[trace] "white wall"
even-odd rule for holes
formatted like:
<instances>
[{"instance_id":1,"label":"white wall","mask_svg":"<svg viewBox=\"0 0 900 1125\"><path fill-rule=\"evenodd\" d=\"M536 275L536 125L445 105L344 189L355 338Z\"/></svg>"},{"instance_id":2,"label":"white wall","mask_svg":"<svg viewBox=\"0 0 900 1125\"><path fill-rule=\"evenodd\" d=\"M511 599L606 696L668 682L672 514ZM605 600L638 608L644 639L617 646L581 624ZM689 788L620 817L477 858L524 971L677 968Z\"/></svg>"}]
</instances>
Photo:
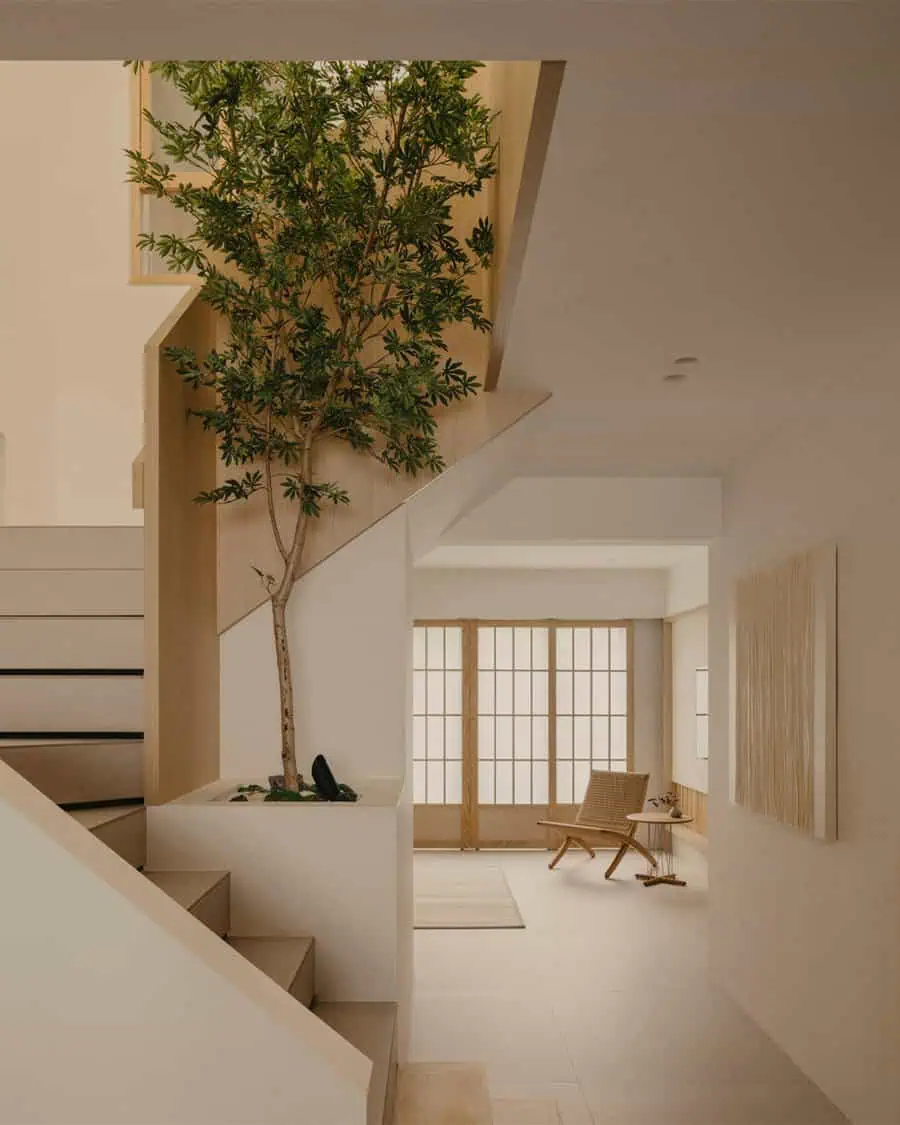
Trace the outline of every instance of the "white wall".
<instances>
[{"instance_id":1,"label":"white wall","mask_svg":"<svg viewBox=\"0 0 900 1125\"><path fill-rule=\"evenodd\" d=\"M704 793L708 791L708 759L698 759L696 751L696 669L708 667L708 614L706 609L700 609L676 619L672 625L672 781Z\"/></svg>"},{"instance_id":2,"label":"white wall","mask_svg":"<svg viewBox=\"0 0 900 1125\"><path fill-rule=\"evenodd\" d=\"M0 145L7 174L0 178L0 212L4 217L0 246L0 416L6 441L4 521L9 524L138 524L143 517L131 507L131 463L142 445L142 350L147 338L183 292L179 286L129 286L130 197L124 148L131 143L129 75L119 62L4 62L0 62Z\"/></svg>"},{"instance_id":3,"label":"white wall","mask_svg":"<svg viewBox=\"0 0 900 1125\"><path fill-rule=\"evenodd\" d=\"M672 617L703 607L707 606L709 594L709 565L708 550L704 550L700 556L687 559L670 568L668 580L666 615Z\"/></svg>"},{"instance_id":4,"label":"white wall","mask_svg":"<svg viewBox=\"0 0 900 1125\"><path fill-rule=\"evenodd\" d=\"M497 618L529 619L551 617L577 619L614 620L630 618L662 618L665 612L666 570L545 570L486 568L462 568L448 569L424 567L415 569L413 580L413 612L416 619L432 619L465 617L490 619Z\"/></svg>"},{"instance_id":5,"label":"white wall","mask_svg":"<svg viewBox=\"0 0 900 1125\"><path fill-rule=\"evenodd\" d=\"M722 506L721 480L714 478L517 477L458 523L443 538L443 543L465 543L540 542L546 540L627 542L631 540L660 540L705 541L721 532Z\"/></svg>"},{"instance_id":6,"label":"white wall","mask_svg":"<svg viewBox=\"0 0 900 1125\"><path fill-rule=\"evenodd\" d=\"M406 512L402 507L362 534L299 580L288 606L288 625L294 681L298 768L307 776L315 754L326 754L337 778L406 777L406 735L410 711L407 705L411 669L412 619L408 576L411 571ZM280 771L280 732L277 678L270 605L266 603L221 636L221 777L257 777Z\"/></svg>"},{"instance_id":7,"label":"white wall","mask_svg":"<svg viewBox=\"0 0 900 1125\"><path fill-rule=\"evenodd\" d=\"M0 874L5 904L0 934L0 988L4 1034L0 1063L0 1121L77 1125L146 1125L149 1121L201 1125L314 1122L318 1125L364 1125L371 1064L314 1016L6 766L0 762Z\"/></svg>"},{"instance_id":8,"label":"white wall","mask_svg":"<svg viewBox=\"0 0 900 1125\"><path fill-rule=\"evenodd\" d=\"M900 711L897 702L900 673L900 494L900 400L896 345L851 377L840 391L821 394L801 424L790 426L731 475L726 488L726 535L711 552L710 650L713 748L710 763L710 834L717 842L710 856L712 954L717 975L729 991L857 1125L883 1125L900 1119L900 1000L900 821L895 793L900 792ZM730 701L728 679L730 597L735 578L799 549L837 539L839 579L838 668L838 842L819 844L729 803L727 752Z\"/></svg>"}]
</instances>

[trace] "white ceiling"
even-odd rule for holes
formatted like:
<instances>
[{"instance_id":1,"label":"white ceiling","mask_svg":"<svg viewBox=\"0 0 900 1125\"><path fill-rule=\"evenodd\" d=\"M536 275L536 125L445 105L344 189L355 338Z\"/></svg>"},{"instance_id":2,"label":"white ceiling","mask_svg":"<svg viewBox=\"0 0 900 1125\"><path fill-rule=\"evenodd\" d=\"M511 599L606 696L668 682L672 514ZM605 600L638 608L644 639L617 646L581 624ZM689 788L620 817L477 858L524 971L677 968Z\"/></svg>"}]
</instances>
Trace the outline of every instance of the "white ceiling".
<instances>
[{"instance_id":1,"label":"white ceiling","mask_svg":"<svg viewBox=\"0 0 900 1125\"><path fill-rule=\"evenodd\" d=\"M900 293L900 37L886 37L881 54L835 36L817 44L758 42L717 50L694 49L662 27L644 46L613 55L599 48L595 57L568 64L499 387L548 386L555 397L543 411L542 430L522 470L530 473L697 474L718 473L791 418L833 381L852 381L862 389L896 375ZM699 356L685 383L663 383L675 356ZM811 29L823 5L806 4Z\"/></svg>"},{"instance_id":2,"label":"white ceiling","mask_svg":"<svg viewBox=\"0 0 900 1125\"><path fill-rule=\"evenodd\" d=\"M573 569L599 569L668 570L681 563L703 562L708 548L701 546L684 546L667 544L569 544L536 543L532 544L487 544L441 545L417 562L416 566L430 568Z\"/></svg>"}]
</instances>

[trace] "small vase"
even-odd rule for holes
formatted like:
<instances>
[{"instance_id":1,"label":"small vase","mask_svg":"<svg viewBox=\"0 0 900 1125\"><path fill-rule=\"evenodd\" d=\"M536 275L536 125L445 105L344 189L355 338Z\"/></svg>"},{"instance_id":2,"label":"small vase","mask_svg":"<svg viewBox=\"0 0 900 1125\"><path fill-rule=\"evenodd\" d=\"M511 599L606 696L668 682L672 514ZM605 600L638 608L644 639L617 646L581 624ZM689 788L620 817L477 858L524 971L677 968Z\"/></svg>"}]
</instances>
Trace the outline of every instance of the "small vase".
<instances>
[{"instance_id":1,"label":"small vase","mask_svg":"<svg viewBox=\"0 0 900 1125\"><path fill-rule=\"evenodd\" d=\"M683 818L683 812L678 805L672 807L669 814L671 818L675 819L679 819Z\"/></svg>"}]
</instances>

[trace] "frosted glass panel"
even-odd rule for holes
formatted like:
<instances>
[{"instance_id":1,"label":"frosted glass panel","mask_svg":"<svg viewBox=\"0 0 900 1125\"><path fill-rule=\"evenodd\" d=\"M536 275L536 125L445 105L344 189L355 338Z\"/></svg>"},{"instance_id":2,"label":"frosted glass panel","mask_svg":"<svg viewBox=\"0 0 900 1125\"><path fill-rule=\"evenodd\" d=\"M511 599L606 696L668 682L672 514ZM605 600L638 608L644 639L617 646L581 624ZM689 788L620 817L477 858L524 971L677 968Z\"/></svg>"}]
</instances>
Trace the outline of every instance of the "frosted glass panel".
<instances>
[{"instance_id":1,"label":"frosted glass panel","mask_svg":"<svg viewBox=\"0 0 900 1125\"><path fill-rule=\"evenodd\" d=\"M595 717L592 721L592 757L597 765L602 764L609 758L610 751L609 740L610 742L609 721L606 717Z\"/></svg>"},{"instance_id":2,"label":"frosted glass panel","mask_svg":"<svg viewBox=\"0 0 900 1125\"><path fill-rule=\"evenodd\" d=\"M548 630L545 628L534 628L532 631L532 667L537 670L546 670L548 666Z\"/></svg>"},{"instance_id":3,"label":"frosted glass panel","mask_svg":"<svg viewBox=\"0 0 900 1125\"><path fill-rule=\"evenodd\" d=\"M497 804L513 804L513 762L497 761L496 766L495 789L495 800Z\"/></svg>"},{"instance_id":4,"label":"frosted glass panel","mask_svg":"<svg viewBox=\"0 0 900 1125\"><path fill-rule=\"evenodd\" d=\"M479 714L493 714L495 710L494 672L487 672L479 672L478 677L478 710Z\"/></svg>"},{"instance_id":5,"label":"frosted glass panel","mask_svg":"<svg viewBox=\"0 0 900 1125\"><path fill-rule=\"evenodd\" d=\"M194 233L195 226L192 218L183 211L175 207L168 196L158 198L148 194L140 193L139 225L141 233L154 234L168 233L181 237L188 237ZM142 276L160 276L171 272L165 262L156 254L146 250L140 252L140 271Z\"/></svg>"},{"instance_id":6,"label":"frosted glass panel","mask_svg":"<svg viewBox=\"0 0 900 1125\"><path fill-rule=\"evenodd\" d=\"M517 714L532 713L531 683L532 679L531 673L527 671L515 671L514 676L514 709Z\"/></svg>"},{"instance_id":7,"label":"frosted glass panel","mask_svg":"<svg viewBox=\"0 0 900 1125\"><path fill-rule=\"evenodd\" d=\"M567 670L572 670L572 628L561 627L556 629L557 647L556 665L558 669Z\"/></svg>"},{"instance_id":8,"label":"frosted glass panel","mask_svg":"<svg viewBox=\"0 0 900 1125\"><path fill-rule=\"evenodd\" d=\"M573 673L569 672L559 672L557 676L556 707L558 714L571 714L573 710Z\"/></svg>"},{"instance_id":9,"label":"frosted glass panel","mask_svg":"<svg viewBox=\"0 0 900 1125\"><path fill-rule=\"evenodd\" d=\"M610 677L611 681L611 713L619 716L627 714L627 672L613 672Z\"/></svg>"},{"instance_id":10,"label":"frosted glass panel","mask_svg":"<svg viewBox=\"0 0 900 1125\"><path fill-rule=\"evenodd\" d=\"M495 707L497 714L509 715L513 713L513 673L509 671L498 671L494 674L496 678L496 692Z\"/></svg>"},{"instance_id":11,"label":"frosted glass panel","mask_svg":"<svg viewBox=\"0 0 900 1125\"><path fill-rule=\"evenodd\" d=\"M417 669L421 669L425 667L426 657L426 633L424 628L420 627L416 627L413 631L413 666Z\"/></svg>"},{"instance_id":12,"label":"frosted glass panel","mask_svg":"<svg viewBox=\"0 0 900 1125\"><path fill-rule=\"evenodd\" d=\"M574 762L573 785L573 794L575 802L580 802L583 798L586 791L590 775L591 766L589 762L581 761Z\"/></svg>"},{"instance_id":13,"label":"frosted glass panel","mask_svg":"<svg viewBox=\"0 0 900 1125\"><path fill-rule=\"evenodd\" d=\"M430 671L426 673L427 677L427 700L429 713L444 712L444 673L439 671Z\"/></svg>"},{"instance_id":14,"label":"frosted glass panel","mask_svg":"<svg viewBox=\"0 0 900 1125\"><path fill-rule=\"evenodd\" d=\"M573 721L571 717L565 716L559 716L556 721L557 725L557 754L558 758L571 758L573 754Z\"/></svg>"},{"instance_id":15,"label":"frosted glass panel","mask_svg":"<svg viewBox=\"0 0 900 1125\"><path fill-rule=\"evenodd\" d=\"M190 127L196 122L197 114L185 100L180 90L158 73L148 74L149 95L149 106L154 116L163 121L171 121ZM142 126L149 143L149 149L152 157L170 165L174 170L193 170L193 166L186 162L173 160L163 149L164 139L145 121Z\"/></svg>"},{"instance_id":16,"label":"frosted glass panel","mask_svg":"<svg viewBox=\"0 0 900 1125\"><path fill-rule=\"evenodd\" d=\"M416 803L443 804L445 799L445 765L449 758L451 773L461 787L462 731L462 693L461 648L462 629L458 626L415 626L413 634L413 796ZM456 669L444 671L447 658L458 665Z\"/></svg>"},{"instance_id":17,"label":"frosted glass panel","mask_svg":"<svg viewBox=\"0 0 900 1125\"><path fill-rule=\"evenodd\" d=\"M592 663L592 667L596 670L607 670L609 666L609 629L605 628L594 628L592 632L593 636Z\"/></svg>"},{"instance_id":18,"label":"frosted glass panel","mask_svg":"<svg viewBox=\"0 0 900 1125\"><path fill-rule=\"evenodd\" d=\"M458 715L462 713L462 672L450 671L445 674L445 687L446 691L445 710L447 714Z\"/></svg>"},{"instance_id":19,"label":"frosted glass panel","mask_svg":"<svg viewBox=\"0 0 900 1125\"><path fill-rule=\"evenodd\" d=\"M531 743L531 719L527 717L515 717L514 722L514 756L518 759L526 759L530 760L532 748Z\"/></svg>"},{"instance_id":20,"label":"frosted glass panel","mask_svg":"<svg viewBox=\"0 0 900 1125\"><path fill-rule=\"evenodd\" d=\"M705 715L709 713L708 692L708 669L697 669L696 674L696 713L699 715Z\"/></svg>"},{"instance_id":21,"label":"frosted glass panel","mask_svg":"<svg viewBox=\"0 0 900 1125\"><path fill-rule=\"evenodd\" d=\"M613 759L610 765L611 772L627 772L627 763L625 759Z\"/></svg>"},{"instance_id":22,"label":"frosted glass panel","mask_svg":"<svg viewBox=\"0 0 900 1125\"><path fill-rule=\"evenodd\" d=\"M440 804L444 803L444 763L429 761L427 765L427 802L431 804Z\"/></svg>"},{"instance_id":23,"label":"frosted glass panel","mask_svg":"<svg viewBox=\"0 0 900 1125\"><path fill-rule=\"evenodd\" d=\"M534 804L547 804L549 800L549 779L548 764L545 762L535 762L533 766L532 779L532 800Z\"/></svg>"},{"instance_id":24,"label":"frosted glass panel","mask_svg":"<svg viewBox=\"0 0 900 1125\"><path fill-rule=\"evenodd\" d=\"M513 651L512 634L513 632L511 628L496 628L496 646L496 666L499 669L510 670L513 668Z\"/></svg>"},{"instance_id":25,"label":"frosted glass panel","mask_svg":"<svg viewBox=\"0 0 900 1125\"><path fill-rule=\"evenodd\" d=\"M532 699L531 708L533 714L541 714L546 715L548 712L548 693L549 679L547 671L538 671L532 674Z\"/></svg>"},{"instance_id":26,"label":"frosted glass panel","mask_svg":"<svg viewBox=\"0 0 900 1125\"><path fill-rule=\"evenodd\" d=\"M627 720L623 717L615 717L610 720L611 736L611 755L616 758L627 758Z\"/></svg>"},{"instance_id":27,"label":"frosted glass panel","mask_svg":"<svg viewBox=\"0 0 900 1125\"><path fill-rule=\"evenodd\" d=\"M571 761L565 761L557 760L557 803L564 804L569 804L573 803L573 765Z\"/></svg>"},{"instance_id":28,"label":"frosted glass panel","mask_svg":"<svg viewBox=\"0 0 900 1125\"><path fill-rule=\"evenodd\" d=\"M444 666L444 629L441 627L429 627L427 630L427 667L430 669L442 669Z\"/></svg>"},{"instance_id":29,"label":"frosted glass panel","mask_svg":"<svg viewBox=\"0 0 900 1125\"><path fill-rule=\"evenodd\" d=\"M445 725L445 757L448 759L461 759L462 755L462 720L458 717L455 716L446 718Z\"/></svg>"},{"instance_id":30,"label":"frosted glass panel","mask_svg":"<svg viewBox=\"0 0 900 1125\"><path fill-rule=\"evenodd\" d=\"M413 792L414 802L418 804L425 804L427 799L426 782L426 764L420 760L413 763Z\"/></svg>"},{"instance_id":31,"label":"frosted glass panel","mask_svg":"<svg viewBox=\"0 0 900 1125\"><path fill-rule=\"evenodd\" d=\"M532 721L532 754L535 759L547 760L549 753L549 719L544 715L543 717L535 717Z\"/></svg>"},{"instance_id":32,"label":"frosted glass panel","mask_svg":"<svg viewBox=\"0 0 900 1125\"><path fill-rule=\"evenodd\" d=\"M462 804L462 762L456 762L448 762L446 765L446 787L445 804Z\"/></svg>"},{"instance_id":33,"label":"frosted glass panel","mask_svg":"<svg viewBox=\"0 0 900 1125\"><path fill-rule=\"evenodd\" d=\"M413 706L414 714L424 715L426 712L426 673L423 671L414 672L413 683Z\"/></svg>"},{"instance_id":34,"label":"frosted glass panel","mask_svg":"<svg viewBox=\"0 0 900 1125\"><path fill-rule=\"evenodd\" d=\"M424 716L418 716L413 718L413 754L414 758L423 759L426 755L426 720Z\"/></svg>"},{"instance_id":35,"label":"frosted glass panel","mask_svg":"<svg viewBox=\"0 0 900 1125\"><path fill-rule=\"evenodd\" d=\"M480 669L494 669L494 629L487 627L482 627L478 629L478 665Z\"/></svg>"},{"instance_id":36,"label":"frosted glass panel","mask_svg":"<svg viewBox=\"0 0 900 1125\"><path fill-rule=\"evenodd\" d=\"M697 757L701 759L705 759L709 758L709 744L708 715L697 716Z\"/></svg>"},{"instance_id":37,"label":"frosted glass panel","mask_svg":"<svg viewBox=\"0 0 900 1125\"><path fill-rule=\"evenodd\" d=\"M591 718L586 716L579 716L574 719L574 758L590 760L591 755Z\"/></svg>"},{"instance_id":38,"label":"frosted glass panel","mask_svg":"<svg viewBox=\"0 0 900 1125\"><path fill-rule=\"evenodd\" d=\"M576 671L574 675L574 714L589 715L591 711L591 673Z\"/></svg>"},{"instance_id":39,"label":"frosted glass panel","mask_svg":"<svg viewBox=\"0 0 900 1125\"><path fill-rule=\"evenodd\" d=\"M516 669L531 669L531 628L516 628L514 631L514 661Z\"/></svg>"},{"instance_id":40,"label":"frosted glass panel","mask_svg":"<svg viewBox=\"0 0 900 1125\"><path fill-rule=\"evenodd\" d=\"M531 804L531 763L527 761L517 761L515 765L514 776L515 787L514 794L514 802L519 805Z\"/></svg>"},{"instance_id":41,"label":"frosted glass panel","mask_svg":"<svg viewBox=\"0 0 900 1125\"><path fill-rule=\"evenodd\" d=\"M592 714L597 715L605 715L609 713L609 672L594 672L592 679Z\"/></svg>"},{"instance_id":42,"label":"frosted glass panel","mask_svg":"<svg viewBox=\"0 0 900 1125\"><path fill-rule=\"evenodd\" d=\"M445 634L445 666L450 669L462 669L462 629L459 627L447 627Z\"/></svg>"},{"instance_id":43,"label":"frosted glass panel","mask_svg":"<svg viewBox=\"0 0 900 1125\"><path fill-rule=\"evenodd\" d=\"M438 715L427 717L427 759L444 759L444 718Z\"/></svg>"},{"instance_id":44,"label":"frosted glass panel","mask_svg":"<svg viewBox=\"0 0 900 1125\"><path fill-rule=\"evenodd\" d=\"M509 759L513 757L513 722L511 716L497 716L495 720L495 750L497 759Z\"/></svg>"},{"instance_id":45,"label":"frosted glass panel","mask_svg":"<svg viewBox=\"0 0 900 1125\"><path fill-rule=\"evenodd\" d=\"M493 804L495 799L494 774L494 768L493 763L480 762L478 773L478 802L484 804Z\"/></svg>"},{"instance_id":46,"label":"frosted glass panel","mask_svg":"<svg viewBox=\"0 0 900 1125\"><path fill-rule=\"evenodd\" d=\"M615 628L610 631L610 668L617 670L627 670L627 630L624 628Z\"/></svg>"},{"instance_id":47,"label":"frosted glass panel","mask_svg":"<svg viewBox=\"0 0 900 1125\"><path fill-rule=\"evenodd\" d=\"M591 630L586 628L576 628L574 631L574 669L589 670L591 667Z\"/></svg>"},{"instance_id":48,"label":"frosted glass panel","mask_svg":"<svg viewBox=\"0 0 900 1125\"><path fill-rule=\"evenodd\" d=\"M492 759L494 756L494 721L492 717L488 716L481 716L478 720L478 757L484 759Z\"/></svg>"}]
</instances>

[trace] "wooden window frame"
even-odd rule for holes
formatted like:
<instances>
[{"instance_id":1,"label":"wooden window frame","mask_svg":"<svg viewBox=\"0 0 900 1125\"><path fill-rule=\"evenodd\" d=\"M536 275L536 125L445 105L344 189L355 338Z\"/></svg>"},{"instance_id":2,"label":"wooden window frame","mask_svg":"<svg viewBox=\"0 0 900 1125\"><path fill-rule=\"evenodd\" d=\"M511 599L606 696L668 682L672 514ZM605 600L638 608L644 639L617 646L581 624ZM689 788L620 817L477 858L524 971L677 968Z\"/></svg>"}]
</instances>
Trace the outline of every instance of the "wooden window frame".
<instances>
[{"instance_id":1,"label":"wooden window frame","mask_svg":"<svg viewBox=\"0 0 900 1125\"><path fill-rule=\"evenodd\" d=\"M463 723L462 730L463 798L457 832L452 819L457 806L415 805L415 846L419 848L458 848L465 850L504 848L548 848L553 845L548 832L536 831L534 838L524 839L513 834L482 838L477 797L478 751L478 627L507 628L548 628L548 741L549 801L547 806L496 804L488 807L500 811L501 818L504 810L536 810L546 808L553 819L572 818L578 805L557 805L556 664L556 628L602 628L626 630L627 715L626 720L626 770L634 770L635 683L633 619L603 619L537 618L529 619L476 618L416 618L413 627L462 627L462 669ZM517 813L511 813L509 819L514 820Z\"/></svg>"},{"instance_id":2,"label":"wooden window frame","mask_svg":"<svg viewBox=\"0 0 900 1125\"><path fill-rule=\"evenodd\" d=\"M131 184L131 225L130 284L198 286L201 280L194 273L143 273L141 266L141 252L137 244L141 229L142 196L149 193L138 184ZM151 128L144 118L144 109L152 109L151 98L151 77L148 64L142 62L137 72L131 75L131 106L132 118L131 147L149 159L152 154ZM209 172L186 172L179 175L178 181L170 186L169 190L172 194L180 183L187 183L196 186L208 186L213 178Z\"/></svg>"}]
</instances>

